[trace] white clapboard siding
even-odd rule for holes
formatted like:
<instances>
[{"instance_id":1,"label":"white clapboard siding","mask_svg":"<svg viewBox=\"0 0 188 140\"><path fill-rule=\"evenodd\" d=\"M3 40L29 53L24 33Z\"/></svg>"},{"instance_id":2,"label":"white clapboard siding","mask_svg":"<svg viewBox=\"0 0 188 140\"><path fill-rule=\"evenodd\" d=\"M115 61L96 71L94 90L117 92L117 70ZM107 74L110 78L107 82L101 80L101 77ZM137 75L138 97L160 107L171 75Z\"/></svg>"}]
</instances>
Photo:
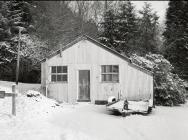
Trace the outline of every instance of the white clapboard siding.
<instances>
[{"instance_id":1,"label":"white clapboard siding","mask_svg":"<svg viewBox=\"0 0 188 140\"><path fill-rule=\"evenodd\" d=\"M42 63L41 74L41 82L44 87L48 84L49 96L56 99L60 101L64 101L72 103L76 102L78 98L78 70L90 70L90 94L91 102L94 102L96 100L107 100L108 97L113 95L117 97L121 94L123 98L128 98L137 100L141 98L146 98L149 96L153 96L153 89L153 76L142 71L134 66L129 62L110 52L101 47L98 46L94 43L88 40L81 40L72 46L62 51L61 56L58 54L48 59ZM105 83L101 82L101 65L119 65L119 83ZM52 83L50 77L50 66L63 66L68 66L68 83Z\"/></svg>"}]
</instances>

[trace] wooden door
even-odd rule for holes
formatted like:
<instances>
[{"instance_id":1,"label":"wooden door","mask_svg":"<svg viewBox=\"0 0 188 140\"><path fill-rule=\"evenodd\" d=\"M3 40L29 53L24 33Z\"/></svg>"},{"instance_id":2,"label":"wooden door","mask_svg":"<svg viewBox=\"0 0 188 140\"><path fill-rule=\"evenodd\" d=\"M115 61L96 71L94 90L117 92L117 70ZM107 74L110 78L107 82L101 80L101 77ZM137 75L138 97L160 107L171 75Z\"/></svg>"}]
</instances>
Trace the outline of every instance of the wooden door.
<instances>
[{"instance_id":1,"label":"wooden door","mask_svg":"<svg viewBox=\"0 0 188 140\"><path fill-rule=\"evenodd\" d=\"M79 90L78 101L90 101L90 71L88 70L79 70Z\"/></svg>"}]
</instances>

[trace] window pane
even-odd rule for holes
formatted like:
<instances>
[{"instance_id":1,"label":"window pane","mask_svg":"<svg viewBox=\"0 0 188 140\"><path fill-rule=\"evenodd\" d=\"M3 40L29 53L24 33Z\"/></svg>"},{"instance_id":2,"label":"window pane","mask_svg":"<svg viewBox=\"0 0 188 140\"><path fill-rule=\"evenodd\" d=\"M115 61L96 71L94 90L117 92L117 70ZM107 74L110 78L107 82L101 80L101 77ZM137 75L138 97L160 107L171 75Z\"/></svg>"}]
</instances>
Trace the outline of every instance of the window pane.
<instances>
[{"instance_id":1,"label":"window pane","mask_svg":"<svg viewBox=\"0 0 188 140\"><path fill-rule=\"evenodd\" d=\"M56 75L51 75L51 81L56 82Z\"/></svg>"},{"instance_id":2,"label":"window pane","mask_svg":"<svg viewBox=\"0 0 188 140\"><path fill-rule=\"evenodd\" d=\"M63 67L61 66L57 66L57 73L63 73Z\"/></svg>"},{"instance_id":3,"label":"window pane","mask_svg":"<svg viewBox=\"0 0 188 140\"><path fill-rule=\"evenodd\" d=\"M67 75L62 75L62 80L66 82L67 80Z\"/></svg>"},{"instance_id":4,"label":"window pane","mask_svg":"<svg viewBox=\"0 0 188 140\"><path fill-rule=\"evenodd\" d=\"M52 73L56 73L56 66L52 66Z\"/></svg>"},{"instance_id":5,"label":"window pane","mask_svg":"<svg viewBox=\"0 0 188 140\"><path fill-rule=\"evenodd\" d=\"M116 65L113 66L113 71L114 73L118 73L119 71L119 67Z\"/></svg>"},{"instance_id":6,"label":"window pane","mask_svg":"<svg viewBox=\"0 0 188 140\"><path fill-rule=\"evenodd\" d=\"M112 74L106 74L106 81L112 81Z\"/></svg>"},{"instance_id":7,"label":"window pane","mask_svg":"<svg viewBox=\"0 0 188 140\"><path fill-rule=\"evenodd\" d=\"M112 65L106 65L106 71L104 72L108 73L112 72Z\"/></svg>"},{"instance_id":8,"label":"window pane","mask_svg":"<svg viewBox=\"0 0 188 140\"><path fill-rule=\"evenodd\" d=\"M112 81L117 82L119 81L119 75L117 74L113 74L112 77Z\"/></svg>"},{"instance_id":9,"label":"window pane","mask_svg":"<svg viewBox=\"0 0 188 140\"><path fill-rule=\"evenodd\" d=\"M102 67L102 73L105 73L106 71L106 69L104 65L100 67Z\"/></svg>"},{"instance_id":10,"label":"window pane","mask_svg":"<svg viewBox=\"0 0 188 140\"><path fill-rule=\"evenodd\" d=\"M113 82L119 82L119 66L117 65L103 65L101 66L102 72L101 77L102 79L101 78L102 81Z\"/></svg>"},{"instance_id":11,"label":"window pane","mask_svg":"<svg viewBox=\"0 0 188 140\"><path fill-rule=\"evenodd\" d=\"M67 73L67 66L63 66L63 73Z\"/></svg>"},{"instance_id":12,"label":"window pane","mask_svg":"<svg viewBox=\"0 0 188 140\"><path fill-rule=\"evenodd\" d=\"M62 75L57 75L57 81L63 81Z\"/></svg>"},{"instance_id":13,"label":"window pane","mask_svg":"<svg viewBox=\"0 0 188 140\"><path fill-rule=\"evenodd\" d=\"M102 81L106 81L106 75L104 74L102 74Z\"/></svg>"}]
</instances>

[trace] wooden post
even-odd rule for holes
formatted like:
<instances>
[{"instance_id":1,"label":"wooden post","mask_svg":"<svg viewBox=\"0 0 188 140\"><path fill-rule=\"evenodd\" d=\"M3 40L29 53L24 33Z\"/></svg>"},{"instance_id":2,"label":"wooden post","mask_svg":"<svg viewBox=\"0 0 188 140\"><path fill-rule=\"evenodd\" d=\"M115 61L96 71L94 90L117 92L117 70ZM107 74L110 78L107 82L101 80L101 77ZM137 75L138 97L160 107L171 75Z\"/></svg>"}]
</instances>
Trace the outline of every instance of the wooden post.
<instances>
[{"instance_id":1,"label":"wooden post","mask_svg":"<svg viewBox=\"0 0 188 140\"><path fill-rule=\"evenodd\" d=\"M157 87L157 84L154 79L153 77L153 108L155 108L155 93L154 89L155 90L154 85L155 83Z\"/></svg>"},{"instance_id":2,"label":"wooden post","mask_svg":"<svg viewBox=\"0 0 188 140\"><path fill-rule=\"evenodd\" d=\"M16 85L14 83L12 86L12 115L16 116Z\"/></svg>"},{"instance_id":3,"label":"wooden post","mask_svg":"<svg viewBox=\"0 0 188 140\"><path fill-rule=\"evenodd\" d=\"M45 96L48 97L48 85L46 84Z\"/></svg>"},{"instance_id":4,"label":"wooden post","mask_svg":"<svg viewBox=\"0 0 188 140\"><path fill-rule=\"evenodd\" d=\"M106 13L108 8L107 4L107 0L105 0L105 4L104 8L105 6L104 10L105 8L104 13Z\"/></svg>"}]
</instances>

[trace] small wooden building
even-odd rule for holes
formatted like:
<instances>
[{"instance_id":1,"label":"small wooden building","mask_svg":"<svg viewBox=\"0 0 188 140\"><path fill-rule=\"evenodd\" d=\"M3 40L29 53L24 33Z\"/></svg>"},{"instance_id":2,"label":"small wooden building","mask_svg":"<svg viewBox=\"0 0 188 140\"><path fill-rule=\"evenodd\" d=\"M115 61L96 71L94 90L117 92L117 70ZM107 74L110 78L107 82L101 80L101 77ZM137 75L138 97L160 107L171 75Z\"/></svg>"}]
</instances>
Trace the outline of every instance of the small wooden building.
<instances>
[{"instance_id":1,"label":"small wooden building","mask_svg":"<svg viewBox=\"0 0 188 140\"><path fill-rule=\"evenodd\" d=\"M85 35L84 35L77 38L77 39L63 47L47 57L46 59L42 60L41 67L41 84L44 90L44 94L61 102L63 101L65 102L74 103L78 101L88 101L94 103L97 101L107 101L109 96L114 96L118 98L126 98L132 100L149 99L149 98L153 99L153 76L152 72L145 69L135 64L133 64L129 58L117 52L93 39Z\"/></svg>"}]
</instances>

